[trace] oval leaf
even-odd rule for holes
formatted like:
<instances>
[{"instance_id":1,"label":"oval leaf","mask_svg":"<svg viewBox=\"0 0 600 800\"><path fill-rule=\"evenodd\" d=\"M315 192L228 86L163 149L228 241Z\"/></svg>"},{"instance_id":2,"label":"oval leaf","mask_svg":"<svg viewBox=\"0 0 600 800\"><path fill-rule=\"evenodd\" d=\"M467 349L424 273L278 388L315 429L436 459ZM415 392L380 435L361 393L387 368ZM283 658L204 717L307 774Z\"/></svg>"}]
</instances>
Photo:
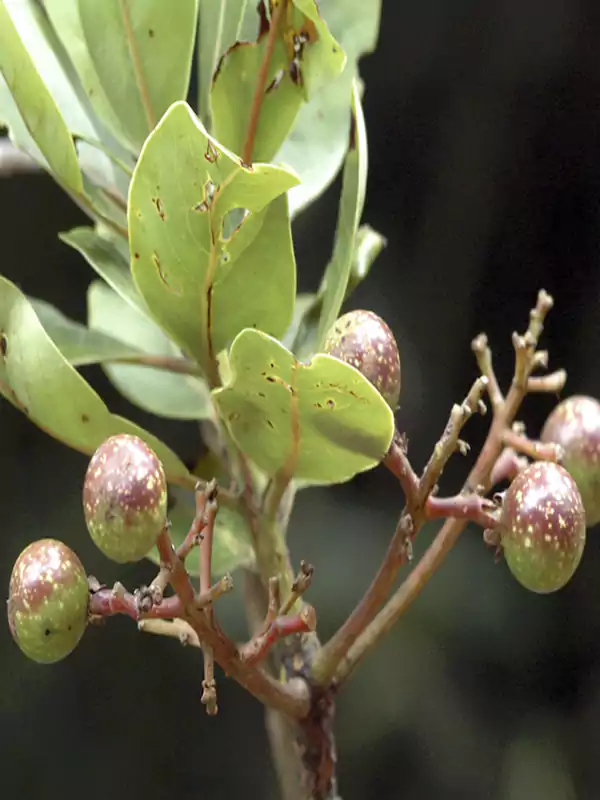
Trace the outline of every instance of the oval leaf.
<instances>
[{"instance_id":1,"label":"oval leaf","mask_svg":"<svg viewBox=\"0 0 600 800\"><path fill-rule=\"evenodd\" d=\"M376 466L388 450L394 432L394 420L392 412L377 390L354 368L328 355L318 355L307 365L301 363L276 340L258 331L244 330L235 339L230 352L231 381L227 386L214 392L215 401L236 442L244 454L271 477L282 470L300 480L316 483L336 483L348 480L358 473Z\"/></svg>"},{"instance_id":2,"label":"oval leaf","mask_svg":"<svg viewBox=\"0 0 600 800\"><path fill-rule=\"evenodd\" d=\"M154 436L128 420L112 414L101 399L61 354L43 328L31 304L14 284L0 275L0 392L35 424L47 433L72 448L91 455L105 439L118 433L130 433L141 437L152 447L163 462L168 479L173 482L194 487L195 480L174 452Z\"/></svg>"},{"instance_id":3,"label":"oval leaf","mask_svg":"<svg viewBox=\"0 0 600 800\"><path fill-rule=\"evenodd\" d=\"M210 136L186 103L177 103L169 110L145 144L133 178L129 199L129 219L131 268L136 283L155 319L216 384L215 357L245 325L257 324L271 334L282 336L291 320L295 290L295 270L286 200L268 205L296 183L296 177L288 171L268 165L247 166ZM228 230L228 212L249 211L233 231Z\"/></svg>"},{"instance_id":4,"label":"oval leaf","mask_svg":"<svg viewBox=\"0 0 600 800\"><path fill-rule=\"evenodd\" d=\"M177 0L176 8L170 3L159 0L79 0L81 25L90 58L106 99L131 140L138 149L172 103L187 96L196 26L197 0Z\"/></svg>"},{"instance_id":5,"label":"oval leaf","mask_svg":"<svg viewBox=\"0 0 600 800\"><path fill-rule=\"evenodd\" d=\"M11 94L24 126L46 161L51 170L63 185L77 193L82 191L82 178L74 144L66 124L48 88L40 76L31 57L18 33L4 2L0 1L0 71ZM11 126L11 120L5 117L14 116L0 108L0 117Z\"/></svg>"},{"instance_id":6,"label":"oval leaf","mask_svg":"<svg viewBox=\"0 0 600 800\"><path fill-rule=\"evenodd\" d=\"M201 419L211 417L214 413L208 387L204 381L192 375L181 374L158 368L125 364L105 364L103 369L117 390L137 406L158 416L179 419ZM103 282L93 281L88 290L88 323L93 332L111 334L136 349L138 354L148 354L155 357L181 358L181 353L157 325L142 313L123 299Z\"/></svg>"}]
</instances>

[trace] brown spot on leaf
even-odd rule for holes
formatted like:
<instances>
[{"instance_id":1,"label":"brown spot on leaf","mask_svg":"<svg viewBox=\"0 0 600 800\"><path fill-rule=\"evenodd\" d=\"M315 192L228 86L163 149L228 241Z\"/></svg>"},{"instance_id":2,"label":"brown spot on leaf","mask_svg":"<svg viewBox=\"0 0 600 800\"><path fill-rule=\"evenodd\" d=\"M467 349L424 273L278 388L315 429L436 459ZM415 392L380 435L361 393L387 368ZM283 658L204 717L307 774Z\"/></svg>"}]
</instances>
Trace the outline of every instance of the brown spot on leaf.
<instances>
[{"instance_id":1,"label":"brown spot on leaf","mask_svg":"<svg viewBox=\"0 0 600 800\"><path fill-rule=\"evenodd\" d=\"M135 252L134 254L134 258L135 260L139 260L140 256L140 254L139 252Z\"/></svg>"},{"instance_id":2,"label":"brown spot on leaf","mask_svg":"<svg viewBox=\"0 0 600 800\"><path fill-rule=\"evenodd\" d=\"M153 29L151 28L148 30L148 34L150 38L154 38L155 33Z\"/></svg>"},{"instance_id":3,"label":"brown spot on leaf","mask_svg":"<svg viewBox=\"0 0 600 800\"><path fill-rule=\"evenodd\" d=\"M89 416L87 414L83 413L81 415L81 421L84 423L88 423L90 420Z\"/></svg>"},{"instance_id":4,"label":"brown spot on leaf","mask_svg":"<svg viewBox=\"0 0 600 800\"><path fill-rule=\"evenodd\" d=\"M3 331L0 335L0 353L3 358L7 356L8 352L8 340L6 335Z\"/></svg>"},{"instance_id":5,"label":"brown spot on leaf","mask_svg":"<svg viewBox=\"0 0 600 800\"><path fill-rule=\"evenodd\" d=\"M158 214L162 221L165 221L166 217L164 206L164 204L160 197L152 197L152 201L156 208Z\"/></svg>"},{"instance_id":6,"label":"brown spot on leaf","mask_svg":"<svg viewBox=\"0 0 600 800\"><path fill-rule=\"evenodd\" d=\"M210 140L208 140L207 147L205 154L205 158L209 163L213 164L217 162L219 155L219 151Z\"/></svg>"}]
</instances>

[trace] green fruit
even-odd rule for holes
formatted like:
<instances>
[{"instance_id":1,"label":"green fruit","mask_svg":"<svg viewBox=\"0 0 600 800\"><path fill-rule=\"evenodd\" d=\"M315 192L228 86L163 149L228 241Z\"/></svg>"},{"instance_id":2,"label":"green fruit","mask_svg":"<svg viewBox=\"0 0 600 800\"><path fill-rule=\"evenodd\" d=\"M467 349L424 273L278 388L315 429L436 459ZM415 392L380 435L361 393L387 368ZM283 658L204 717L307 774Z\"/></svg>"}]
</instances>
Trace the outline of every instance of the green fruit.
<instances>
[{"instance_id":1,"label":"green fruit","mask_svg":"<svg viewBox=\"0 0 600 800\"><path fill-rule=\"evenodd\" d=\"M136 436L121 434L107 439L95 452L89 464L83 487L83 505L86 524L94 542L105 555L119 563L137 561L145 557L154 545L166 522L167 502L167 484L162 462L145 442Z\"/></svg>"},{"instance_id":2,"label":"green fruit","mask_svg":"<svg viewBox=\"0 0 600 800\"><path fill-rule=\"evenodd\" d=\"M560 445L564 451L563 465L575 479L582 497L586 512L587 524L591 527L600 521L600 403L591 397L581 396L573 396L558 404L547 419L541 434L541 440L545 442L553 442Z\"/></svg>"},{"instance_id":3,"label":"green fruit","mask_svg":"<svg viewBox=\"0 0 600 800\"><path fill-rule=\"evenodd\" d=\"M14 639L24 654L38 663L54 663L66 657L78 644L86 628L89 593L86 573L76 554L62 542L51 539L43 539L30 544L19 556L13 568L9 584L8 616L9 626Z\"/></svg>"},{"instance_id":4,"label":"green fruit","mask_svg":"<svg viewBox=\"0 0 600 800\"><path fill-rule=\"evenodd\" d=\"M543 594L553 592L563 587L572 577L581 560L586 538L586 519L582 499L576 484L570 474L561 466L552 462L537 462L524 469L514 480L504 495L499 528L505 559L512 574L526 589Z\"/></svg>"},{"instance_id":5,"label":"green fruit","mask_svg":"<svg viewBox=\"0 0 600 800\"><path fill-rule=\"evenodd\" d=\"M377 388L392 409L397 409L401 385L401 373L400 358L397 343L391 331L385 322L373 312L362 310L355 310L345 314L336 321L328 333L324 346L324 352L354 367Z\"/></svg>"}]
</instances>

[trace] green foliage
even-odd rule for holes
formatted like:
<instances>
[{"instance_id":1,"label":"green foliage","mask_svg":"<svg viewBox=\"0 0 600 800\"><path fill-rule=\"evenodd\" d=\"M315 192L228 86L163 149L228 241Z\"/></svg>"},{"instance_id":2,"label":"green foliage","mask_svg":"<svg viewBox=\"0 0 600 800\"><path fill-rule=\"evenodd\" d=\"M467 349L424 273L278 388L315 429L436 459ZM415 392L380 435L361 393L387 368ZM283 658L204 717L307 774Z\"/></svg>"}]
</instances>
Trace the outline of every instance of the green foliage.
<instances>
[{"instance_id":1,"label":"green foliage","mask_svg":"<svg viewBox=\"0 0 600 800\"><path fill-rule=\"evenodd\" d=\"M240 481L235 445L250 460L257 487L264 488L268 476L279 474L306 484L344 481L379 462L390 443L394 418L378 393L356 370L317 352L349 292L366 275L383 239L366 226L360 227L367 173L367 148L357 59L375 46L381 2L291 0L280 14L271 52L267 46L271 10L244 0L179 0L176 5L157 0L25 0L14 4L0 1L0 123L8 127L12 141L51 174L94 223L60 234L62 241L80 253L99 278L88 287L88 325L70 320L43 300L29 300L11 283L0 277L1 393L40 427L69 446L91 455L109 436L127 432L141 436L162 460L168 480L190 489L196 479L170 449L131 422L112 414L75 368L98 363L119 392L137 406L160 417L201 421L214 473ZM333 179L346 159L333 254L318 291L296 296L296 266L289 218L317 197ZM231 506L219 509L212 565L216 575L255 562L246 519ZM192 495L173 494L173 540L182 541L193 516ZM195 43L198 115L186 104Z\"/></svg>"},{"instance_id":2,"label":"green foliage","mask_svg":"<svg viewBox=\"0 0 600 800\"><path fill-rule=\"evenodd\" d=\"M356 238L364 206L368 164L368 154L366 128L360 100L358 83L354 81L352 91L352 109L353 113L349 149L345 164L334 248L332 258L325 271L322 287L322 307L317 336L317 348L322 346L328 331L337 318L346 294L351 271Z\"/></svg>"},{"instance_id":3,"label":"green foliage","mask_svg":"<svg viewBox=\"0 0 600 800\"><path fill-rule=\"evenodd\" d=\"M166 369L128 364L104 364L104 370L115 387L134 404L158 416L183 419L201 419L214 415L207 385L203 380L188 374L179 374ZM89 325L92 333L114 334L122 343L133 347L138 355L148 355L154 358L181 359L181 352L156 324L140 311L127 302L102 281L94 281L88 289L88 315Z\"/></svg>"},{"instance_id":4,"label":"green foliage","mask_svg":"<svg viewBox=\"0 0 600 800\"><path fill-rule=\"evenodd\" d=\"M128 344L114 337L107 331L106 333L91 329L82 324L68 318L59 310L45 301L40 299L29 298L35 312L44 329L63 356L72 366L81 366L119 359L134 358L144 352L139 349Z\"/></svg>"},{"instance_id":5,"label":"green foliage","mask_svg":"<svg viewBox=\"0 0 600 800\"><path fill-rule=\"evenodd\" d=\"M178 0L176 12L172 6L162 0L103 0L102 4L94 0L79 0L78 4L81 26L88 56L102 91L99 104L94 107L102 119L107 101L111 112L106 118L107 124L117 118L130 146L136 152L171 104L187 95L196 24L197 0ZM96 94L89 95L90 102L94 105ZM122 130L114 130L117 136Z\"/></svg>"},{"instance_id":6,"label":"green foliage","mask_svg":"<svg viewBox=\"0 0 600 800\"><path fill-rule=\"evenodd\" d=\"M210 93L215 72L223 55L237 42L242 40L242 30L247 6L250 5L253 16L257 16L253 2L248 4L247 0L223 0L217 4L212 0L200 0L198 19L198 115L208 130L210 118Z\"/></svg>"},{"instance_id":7,"label":"green foliage","mask_svg":"<svg viewBox=\"0 0 600 800\"><path fill-rule=\"evenodd\" d=\"M352 83L358 76L358 61L360 57L375 50L377 40L381 10L381 0L347 0L343 3L333 0L321 0L319 8L332 33L343 49L347 58L345 68L339 76L322 87L300 110L294 126L274 159L275 163L285 163L295 170L300 179L300 184L289 193L290 213L292 218L322 194L335 178L343 162L347 145L351 111Z\"/></svg>"},{"instance_id":8,"label":"green foliage","mask_svg":"<svg viewBox=\"0 0 600 800\"><path fill-rule=\"evenodd\" d=\"M379 463L390 445L394 427L393 414L376 389L354 368L326 355L316 355L308 365L302 364L276 340L263 333L247 329L241 332L232 345L230 354L231 382L213 393L219 409L239 447L266 474L272 476L282 472L301 480L313 483L341 483Z\"/></svg>"},{"instance_id":9,"label":"green foliage","mask_svg":"<svg viewBox=\"0 0 600 800\"><path fill-rule=\"evenodd\" d=\"M78 193L82 191L82 178L73 141L51 93L39 75L31 56L20 37L4 3L0 1L0 71L12 96L14 104L20 115L21 120L11 112L10 105L0 116L5 123L21 128L21 132L17 131L15 136L17 140L23 139L25 146L32 140L56 177L65 187Z\"/></svg>"},{"instance_id":10,"label":"green foliage","mask_svg":"<svg viewBox=\"0 0 600 800\"><path fill-rule=\"evenodd\" d=\"M253 324L276 336L283 335L291 319L295 289L295 268L285 200L268 205L297 182L293 173L268 165L245 166L210 136L186 103L178 103L172 106L145 144L133 178L129 200L129 223L132 272L137 285L156 319L188 355L196 359L211 382L215 383L215 357L243 327ZM239 209L250 211L231 233L225 228L228 212ZM242 296L251 302L240 303Z\"/></svg>"},{"instance_id":11,"label":"green foliage","mask_svg":"<svg viewBox=\"0 0 600 800\"><path fill-rule=\"evenodd\" d=\"M279 24L270 62L253 148L254 159L259 162L272 160L287 136L303 104L319 87L340 74L345 65L345 55L320 16L314 0L300 0L287 8ZM215 76L211 93L211 113L216 138L234 152L243 153L245 140L257 83L268 46L267 30L261 27L256 42L238 42L227 51ZM299 51L296 56L294 42ZM306 44L300 37L307 37Z\"/></svg>"},{"instance_id":12,"label":"green foliage","mask_svg":"<svg viewBox=\"0 0 600 800\"><path fill-rule=\"evenodd\" d=\"M131 433L145 440L163 461L167 477L174 482L188 483L193 480L179 458L155 437L129 421L111 413L99 397L61 354L45 331L31 304L15 285L0 276L0 393L44 431L73 448L85 453L92 454L103 440L116 433Z\"/></svg>"}]
</instances>

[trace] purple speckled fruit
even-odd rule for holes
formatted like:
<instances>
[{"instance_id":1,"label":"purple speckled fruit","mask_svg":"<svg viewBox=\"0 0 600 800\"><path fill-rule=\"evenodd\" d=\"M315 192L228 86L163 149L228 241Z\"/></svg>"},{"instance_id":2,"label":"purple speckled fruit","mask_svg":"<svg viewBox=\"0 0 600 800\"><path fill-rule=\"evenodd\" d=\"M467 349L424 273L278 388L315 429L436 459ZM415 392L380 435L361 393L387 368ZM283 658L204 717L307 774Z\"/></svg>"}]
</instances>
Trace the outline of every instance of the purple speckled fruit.
<instances>
[{"instance_id":1,"label":"purple speckled fruit","mask_svg":"<svg viewBox=\"0 0 600 800\"><path fill-rule=\"evenodd\" d=\"M151 550L165 524L167 505L167 482L162 464L157 456L145 442L136 436L121 434L107 439L95 452L89 464L83 487L83 505L86 523L92 539L103 553L115 562L122 563L139 561Z\"/></svg>"},{"instance_id":2,"label":"purple speckled fruit","mask_svg":"<svg viewBox=\"0 0 600 800\"><path fill-rule=\"evenodd\" d=\"M591 527L600 521L600 402L590 397L576 395L566 399L557 406L548 417L541 434L541 441L552 442L561 445L564 451L563 465L573 477L579 488L586 512L587 525Z\"/></svg>"},{"instance_id":3,"label":"purple speckled fruit","mask_svg":"<svg viewBox=\"0 0 600 800\"><path fill-rule=\"evenodd\" d=\"M543 594L553 592L563 587L572 577L581 560L586 538L586 522L584 506L577 485L569 473L562 467L552 462L538 462L530 465L517 476L504 495L499 528L505 559L512 574L526 589Z\"/></svg>"},{"instance_id":4,"label":"purple speckled fruit","mask_svg":"<svg viewBox=\"0 0 600 800\"><path fill-rule=\"evenodd\" d=\"M334 324L328 333L324 346L324 352L354 367L375 386L394 411L398 406L401 384L401 373L400 358L397 343L391 331L385 322L371 311L355 310L342 315Z\"/></svg>"},{"instance_id":5,"label":"purple speckled fruit","mask_svg":"<svg viewBox=\"0 0 600 800\"><path fill-rule=\"evenodd\" d=\"M9 626L14 640L25 655L38 663L54 663L66 657L76 647L86 629L89 593L86 573L80 561L73 551L62 542L51 539L43 539L30 544L20 555L14 565L10 580L7 609Z\"/></svg>"}]
</instances>

